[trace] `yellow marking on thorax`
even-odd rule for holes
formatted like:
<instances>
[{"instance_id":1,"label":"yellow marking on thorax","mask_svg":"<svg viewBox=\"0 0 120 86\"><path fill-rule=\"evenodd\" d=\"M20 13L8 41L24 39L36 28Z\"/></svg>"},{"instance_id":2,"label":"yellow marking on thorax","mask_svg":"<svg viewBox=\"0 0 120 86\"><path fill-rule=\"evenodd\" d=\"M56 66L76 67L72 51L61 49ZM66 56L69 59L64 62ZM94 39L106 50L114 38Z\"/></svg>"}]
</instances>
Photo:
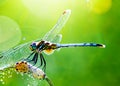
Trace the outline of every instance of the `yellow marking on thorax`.
<instances>
[{"instance_id":1,"label":"yellow marking on thorax","mask_svg":"<svg viewBox=\"0 0 120 86\"><path fill-rule=\"evenodd\" d=\"M53 53L54 51L55 48L56 50L56 44L46 43L46 47L44 51L45 54L49 54L48 55Z\"/></svg>"},{"instance_id":2,"label":"yellow marking on thorax","mask_svg":"<svg viewBox=\"0 0 120 86\"><path fill-rule=\"evenodd\" d=\"M49 55L53 53L55 51L52 49L47 49L43 51L45 52L44 53Z\"/></svg>"}]
</instances>

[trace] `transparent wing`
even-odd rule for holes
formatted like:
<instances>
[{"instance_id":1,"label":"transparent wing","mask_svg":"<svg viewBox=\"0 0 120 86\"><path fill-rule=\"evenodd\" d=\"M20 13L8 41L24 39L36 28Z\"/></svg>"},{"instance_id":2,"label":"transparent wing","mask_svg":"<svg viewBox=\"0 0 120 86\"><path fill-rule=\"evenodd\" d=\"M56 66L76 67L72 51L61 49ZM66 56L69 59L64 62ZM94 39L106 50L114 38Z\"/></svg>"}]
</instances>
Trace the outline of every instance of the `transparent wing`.
<instances>
[{"instance_id":1,"label":"transparent wing","mask_svg":"<svg viewBox=\"0 0 120 86\"><path fill-rule=\"evenodd\" d=\"M50 41L53 43L60 43L62 39L62 34L58 34L54 37L54 39Z\"/></svg>"},{"instance_id":2,"label":"transparent wing","mask_svg":"<svg viewBox=\"0 0 120 86\"><path fill-rule=\"evenodd\" d=\"M31 51L29 50L29 46L31 43L32 42L27 42L29 43L22 44L14 48L12 48L6 51L0 53L0 70L5 68L9 67L20 60L27 57L31 54ZM71 13L71 10L67 10L63 12L63 13L59 19L56 25L43 37L43 40L56 42L60 42L61 37L58 35L58 34L67 21ZM34 40L36 41L40 40L38 39L39 40Z\"/></svg>"},{"instance_id":3,"label":"transparent wing","mask_svg":"<svg viewBox=\"0 0 120 86\"><path fill-rule=\"evenodd\" d=\"M53 40L50 42L55 43L60 43L62 39L62 35L61 34L57 34ZM44 50L44 53L48 55L52 54L54 51L53 49L49 50ZM61 48L57 49L59 52L60 49Z\"/></svg>"},{"instance_id":4,"label":"transparent wing","mask_svg":"<svg viewBox=\"0 0 120 86\"><path fill-rule=\"evenodd\" d=\"M50 42L55 43L60 43L62 39L62 34L60 34L56 35L56 37ZM60 48L58 49L56 50L59 51L60 51L61 48Z\"/></svg>"},{"instance_id":5,"label":"transparent wing","mask_svg":"<svg viewBox=\"0 0 120 86\"><path fill-rule=\"evenodd\" d=\"M53 40L56 36L61 30L69 18L71 13L71 10L65 10L60 17L57 22L55 26L46 34L45 35L42 40L48 41L52 41L52 38Z\"/></svg>"},{"instance_id":6,"label":"transparent wing","mask_svg":"<svg viewBox=\"0 0 120 86\"><path fill-rule=\"evenodd\" d=\"M20 60L29 56L27 55L30 55L31 51L30 52L29 46L31 43L32 42L27 42L29 43L22 44L14 48L12 48L6 51L0 53L0 69L3 69L8 67L14 64Z\"/></svg>"}]
</instances>

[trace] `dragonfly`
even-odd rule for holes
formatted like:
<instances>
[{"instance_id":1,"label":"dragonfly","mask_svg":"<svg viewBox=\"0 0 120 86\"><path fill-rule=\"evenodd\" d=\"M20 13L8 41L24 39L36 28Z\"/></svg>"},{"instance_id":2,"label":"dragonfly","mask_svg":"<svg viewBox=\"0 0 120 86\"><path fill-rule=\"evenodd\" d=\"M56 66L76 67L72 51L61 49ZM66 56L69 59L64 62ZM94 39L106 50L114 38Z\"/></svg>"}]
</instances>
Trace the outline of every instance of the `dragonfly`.
<instances>
[{"instance_id":1,"label":"dragonfly","mask_svg":"<svg viewBox=\"0 0 120 86\"><path fill-rule=\"evenodd\" d=\"M64 44L60 44L61 38L62 40L62 35L60 34L58 34L66 23L70 16L71 12L71 10L65 10L62 14L58 20L58 21L54 27L46 34L45 35L42 40L41 40L37 42L33 42L30 46L31 51L33 51L27 59L29 59L34 53L34 55L31 61L33 61L35 65L37 62L39 54L40 56L41 63L40 66L44 65L43 66L43 69L46 69L46 62L42 53L43 52L47 54L50 54L54 52L54 50L61 48L68 47L89 47L87 46L92 47L98 47L103 48L106 46L102 44L90 43L76 43Z\"/></svg>"},{"instance_id":2,"label":"dragonfly","mask_svg":"<svg viewBox=\"0 0 120 86\"><path fill-rule=\"evenodd\" d=\"M44 53L49 55L51 54L57 49L68 47L92 47L105 48L105 45L104 44L94 43L72 43L64 44L60 44L61 38L62 40L62 35L58 33L62 30L62 29L68 20L71 14L71 10L70 9L66 10L61 14L61 15L57 22L50 31L47 32L43 38L39 40L39 39L31 43L31 42L23 44L19 46L14 48L7 51L7 53L5 52L0 55L0 59L1 58L5 59L6 56L8 60L10 56L11 58L16 59L12 61L16 61L17 63L18 59L23 58L25 58L24 60L28 62L33 62L33 65L36 65L38 61L38 58L40 58L40 62L39 66L42 67L40 66L44 67L42 68L45 72L46 68L46 61L44 57L42 52L44 52ZM17 56L15 56L19 53L21 55ZM17 59L14 57L20 57ZM28 48L29 46L30 50ZM2 63L1 61L0 63Z\"/></svg>"}]
</instances>

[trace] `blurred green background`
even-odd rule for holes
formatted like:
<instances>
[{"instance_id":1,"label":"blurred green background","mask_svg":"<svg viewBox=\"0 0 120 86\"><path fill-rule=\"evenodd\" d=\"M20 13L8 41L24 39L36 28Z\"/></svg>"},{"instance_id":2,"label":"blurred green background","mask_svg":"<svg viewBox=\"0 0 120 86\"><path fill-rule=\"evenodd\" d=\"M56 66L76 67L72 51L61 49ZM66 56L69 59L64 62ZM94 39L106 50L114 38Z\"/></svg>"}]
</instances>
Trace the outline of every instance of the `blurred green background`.
<instances>
[{"instance_id":1,"label":"blurred green background","mask_svg":"<svg viewBox=\"0 0 120 86\"><path fill-rule=\"evenodd\" d=\"M44 55L47 62L47 74L53 82L55 86L120 86L120 53L119 55L120 50L119 46L120 40L119 38L120 34L120 12L119 8L120 4L119 0L0 0L0 51L3 51L12 47L38 38L42 38L46 32L52 28L63 11L67 9L71 9L72 13L67 23L61 32L63 36L62 43L89 42L102 43L106 45L106 49L94 48L69 48L61 49L60 51L48 56ZM39 86L37 85L44 86L49 86L45 81L35 80L25 74L22 75L17 73L14 71L8 71L3 74L5 76L0 76L0 86Z\"/></svg>"}]
</instances>

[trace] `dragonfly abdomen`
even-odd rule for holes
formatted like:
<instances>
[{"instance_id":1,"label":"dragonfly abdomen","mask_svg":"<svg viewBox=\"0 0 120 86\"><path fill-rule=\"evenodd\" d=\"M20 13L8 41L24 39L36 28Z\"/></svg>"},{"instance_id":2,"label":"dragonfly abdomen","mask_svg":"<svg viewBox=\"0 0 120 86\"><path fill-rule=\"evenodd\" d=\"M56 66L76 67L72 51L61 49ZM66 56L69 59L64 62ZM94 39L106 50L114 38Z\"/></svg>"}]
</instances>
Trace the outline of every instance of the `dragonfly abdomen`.
<instances>
[{"instance_id":1,"label":"dragonfly abdomen","mask_svg":"<svg viewBox=\"0 0 120 86\"><path fill-rule=\"evenodd\" d=\"M57 44L57 48L68 47L97 47L104 48L106 46L102 44L90 43L76 43L74 44Z\"/></svg>"}]
</instances>

